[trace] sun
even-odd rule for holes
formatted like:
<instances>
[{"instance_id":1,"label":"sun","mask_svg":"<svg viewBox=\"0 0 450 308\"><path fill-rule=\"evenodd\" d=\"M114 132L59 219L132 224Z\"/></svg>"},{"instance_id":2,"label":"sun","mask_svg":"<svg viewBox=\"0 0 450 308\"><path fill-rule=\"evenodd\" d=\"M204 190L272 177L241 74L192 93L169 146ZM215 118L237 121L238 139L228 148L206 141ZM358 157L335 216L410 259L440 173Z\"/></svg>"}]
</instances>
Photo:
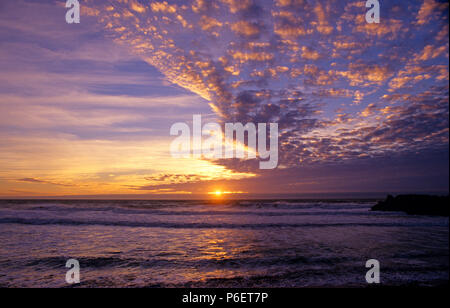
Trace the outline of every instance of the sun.
<instances>
[{"instance_id":1,"label":"sun","mask_svg":"<svg viewBox=\"0 0 450 308\"><path fill-rule=\"evenodd\" d=\"M208 193L208 194L216 198L221 198L227 193L226 191L222 191L222 190L217 189L209 192Z\"/></svg>"},{"instance_id":2,"label":"sun","mask_svg":"<svg viewBox=\"0 0 450 308\"><path fill-rule=\"evenodd\" d=\"M206 193L209 195L213 196L217 198L225 198L225 196L236 194L243 194L247 192L237 191L229 191L220 189L216 189Z\"/></svg>"}]
</instances>

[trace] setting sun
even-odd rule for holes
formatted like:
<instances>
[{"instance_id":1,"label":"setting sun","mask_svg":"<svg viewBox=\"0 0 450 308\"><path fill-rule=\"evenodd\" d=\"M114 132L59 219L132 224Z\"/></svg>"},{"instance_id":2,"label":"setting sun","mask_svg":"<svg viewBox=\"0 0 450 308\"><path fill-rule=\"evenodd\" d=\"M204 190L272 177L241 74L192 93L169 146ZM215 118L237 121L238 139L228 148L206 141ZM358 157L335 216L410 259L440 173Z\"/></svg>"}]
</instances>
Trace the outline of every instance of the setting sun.
<instances>
[{"instance_id":1,"label":"setting sun","mask_svg":"<svg viewBox=\"0 0 450 308\"><path fill-rule=\"evenodd\" d=\"M247 192L239 191L230 191L222 190L216 189L218 190L215 190L208 192L208 195L211 195L217 197L225 197L225 195L241 194L245 194Z\"/></svg>"}]
</instances>

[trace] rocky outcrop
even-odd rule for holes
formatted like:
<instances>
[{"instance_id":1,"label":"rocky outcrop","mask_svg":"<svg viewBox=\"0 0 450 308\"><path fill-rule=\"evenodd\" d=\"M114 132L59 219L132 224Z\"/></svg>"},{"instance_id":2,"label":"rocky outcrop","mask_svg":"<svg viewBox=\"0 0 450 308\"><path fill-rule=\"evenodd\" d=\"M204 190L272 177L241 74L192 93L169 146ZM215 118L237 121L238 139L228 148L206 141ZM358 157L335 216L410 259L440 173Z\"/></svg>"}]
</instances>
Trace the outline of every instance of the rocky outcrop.
<instances>
[{"instance_id":1,"label":"rocky outcrop","mask_svg":"<svg viewBox=\"0 0 450 308\"><path fill-rule=\"evenodd\" d=\"M389 195L385 200L379 202L370 209L373 211L400 211L409 214L420 215L449 216L449 196L418 195L399 195L395 197Z\"/></svg>"}]
</instances>

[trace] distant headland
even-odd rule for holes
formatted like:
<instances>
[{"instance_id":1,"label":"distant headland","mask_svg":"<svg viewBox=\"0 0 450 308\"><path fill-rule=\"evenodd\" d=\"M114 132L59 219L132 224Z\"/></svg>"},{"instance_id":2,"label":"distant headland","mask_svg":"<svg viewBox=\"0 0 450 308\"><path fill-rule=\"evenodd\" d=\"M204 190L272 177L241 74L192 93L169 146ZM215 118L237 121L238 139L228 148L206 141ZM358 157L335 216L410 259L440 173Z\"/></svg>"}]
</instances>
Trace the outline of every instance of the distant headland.
<instances>
[{"instance_id":1,"label":"distant headland","mask_svg":"<svg viewBox=\"0 0 450 308\"><path fill-rule=\"evenodd\" d=\"M449 196L420 195L400 195L393 197L392 195L388 195L386 200L379 202L370 209L373 211L401 211L408 214L417 215L449 216Z\"/></svg>"}]
</instances>

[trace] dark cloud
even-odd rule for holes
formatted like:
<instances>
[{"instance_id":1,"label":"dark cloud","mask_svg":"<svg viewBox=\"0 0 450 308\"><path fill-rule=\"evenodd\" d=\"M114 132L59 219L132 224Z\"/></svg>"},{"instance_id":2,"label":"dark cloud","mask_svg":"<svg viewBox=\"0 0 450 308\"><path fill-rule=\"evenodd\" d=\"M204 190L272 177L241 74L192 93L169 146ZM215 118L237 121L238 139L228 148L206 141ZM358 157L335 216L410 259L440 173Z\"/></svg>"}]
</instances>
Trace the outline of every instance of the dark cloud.
<instances>
[{"instance_id":1,"label":"dark cloud","mask_svg":"<svg viewBox=\"0 0 450 308\"><path fill-rule=\"evenodd\" d=\"M33 178L21 178L23 179L18 179L15 181L23 182L39 184L47 184L59 186L70 187L75 185L60 183L58 183L50 181Z\"/></svg>"}]
</instances>

